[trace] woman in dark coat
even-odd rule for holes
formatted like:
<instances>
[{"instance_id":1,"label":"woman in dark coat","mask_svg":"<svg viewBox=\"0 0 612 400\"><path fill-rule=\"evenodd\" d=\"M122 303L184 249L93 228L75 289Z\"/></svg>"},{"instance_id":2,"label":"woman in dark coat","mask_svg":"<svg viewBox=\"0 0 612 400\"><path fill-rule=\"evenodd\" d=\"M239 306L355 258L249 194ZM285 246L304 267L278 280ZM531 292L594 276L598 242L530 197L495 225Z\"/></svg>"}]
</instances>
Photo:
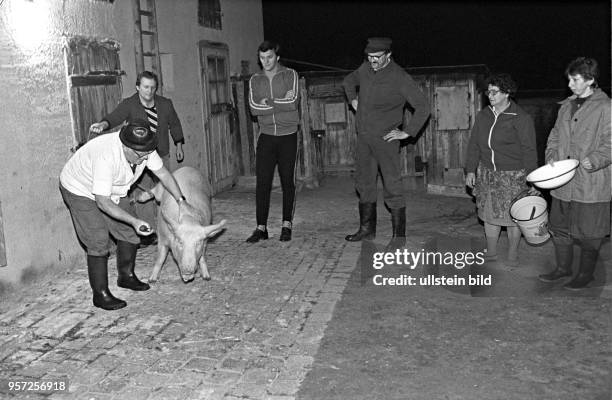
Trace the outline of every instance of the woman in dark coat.
<instances>
[{"instance_id":1,"label":"woman in dark coat","mask_svg":"<svg viewBox=\"0 0 612 400\"><path fill-rule=\"evenodd\" d=\"M493 261L497 259L497 243L502 227L506 227L509 241L507 264L511 266L518 266L518 248L521 235L519 227L512 221L509 211L512 199L528 188L526 184L526 175L537 167L536 135L532 118L511 99L516 92L517 86L509 74L501 73L490 76L487 80L488 88L486 92L490 105L478 113L471 133L468 149L466 167L466 185L471 188L476 199L479 217L484 223L487 246L486 260Z\"/></svg>"}]
</instances>

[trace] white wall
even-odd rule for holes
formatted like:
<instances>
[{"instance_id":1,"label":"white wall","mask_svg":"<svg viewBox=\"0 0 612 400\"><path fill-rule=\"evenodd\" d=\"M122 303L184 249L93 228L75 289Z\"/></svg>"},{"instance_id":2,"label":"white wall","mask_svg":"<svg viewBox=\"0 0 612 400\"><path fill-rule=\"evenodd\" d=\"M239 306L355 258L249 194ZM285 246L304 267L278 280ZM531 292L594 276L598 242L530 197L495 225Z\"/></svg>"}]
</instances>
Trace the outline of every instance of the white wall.
<instances>
[{"instance_id":1,"label":"white wall","mask_svg":"<svg viewBox=\"0 0 612 400\"><path fill-rule=\"evenodd\" d=\"M58 174L71 154L69 150L74 144L69 108L63 52L63 34L105 37L112 36L112 7L109 3L75 0L38 0L33 2L21 0L4 0L0 8L0 92L3 96L0 106L0 139L2 143L0 161L0 191L8 267L0 268L0 281L12 283L20 281L23 273L56 264L70 264L83 259L83 253L77 243L68 212L61 199L58 189Z\"/></svg>"}]
</instances>

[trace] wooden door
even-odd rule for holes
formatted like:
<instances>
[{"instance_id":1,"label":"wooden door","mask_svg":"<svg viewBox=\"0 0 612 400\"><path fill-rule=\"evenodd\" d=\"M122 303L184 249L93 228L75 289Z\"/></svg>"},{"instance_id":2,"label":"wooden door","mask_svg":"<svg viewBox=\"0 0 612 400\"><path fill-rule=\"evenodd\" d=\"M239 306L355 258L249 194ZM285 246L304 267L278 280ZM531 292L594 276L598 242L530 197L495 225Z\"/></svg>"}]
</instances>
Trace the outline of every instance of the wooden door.
<instances>
[{"instance_id":1,"label":"wooden door","mask_svg":"<svg viewBox=\"0 0 612 400\"><path fill-rule=\"evenodd\" d=\"M236 169L234 165L232 131L231 127L232 107L230 94L229 61L229 50L226 44L206 41L200 41L200 61L203 102L204 136L205 159L202 164L206 166L208 177L214 192L216 193L230 186L236 177Z\"/></svg>"},{"instance_id":2,"label":"wooden door","mask_svg":"<svg viewBox=\"0 0 612 400\"><path fill-rule=\"evenodd\" d=\"M433 104L432 123L434 132L428 139L428 156L427 183L429 192L457 196L467 196L464 180L465 157L471 128L473 124L476 111L475 95L476 91L474 79L444 76L432 76L433 86Z\"/></svg>"},{"instance_id":3,"label":"wooden door","mask_svg":"<svg viewBox=\"0 0 612 400\"><path fill-rule=\"evenodd\" d=\"M331 76L308 78L307 96L303 96L301 101L307 107L302 114L306 121L301 125L308 126L314 136L313 141L316 158L316 165L319 173L330 173L350 171L354 170L355 158L356 134L354 112L349 108L342 85L343 75L331 75Z\"/></svg>"}]
</instances>

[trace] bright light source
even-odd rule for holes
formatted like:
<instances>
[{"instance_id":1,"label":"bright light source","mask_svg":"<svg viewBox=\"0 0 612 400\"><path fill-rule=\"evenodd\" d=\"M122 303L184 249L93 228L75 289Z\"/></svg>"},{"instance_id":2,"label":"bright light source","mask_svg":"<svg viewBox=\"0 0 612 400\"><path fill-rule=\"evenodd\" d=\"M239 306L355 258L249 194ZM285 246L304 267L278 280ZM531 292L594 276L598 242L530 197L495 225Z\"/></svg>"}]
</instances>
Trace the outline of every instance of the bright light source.
<instances>
[{"instance_id":1,"label":"bright light source","mask_svg":"<svg viewBox=\"0 0 612 400\"><path fill-rule=\"evenodd\" d=\"M13 0L7 4L10 8L7 15L11 29L12 36L16 44L25 51L30 52L36 49L46 38L48 34L49 22L49 6L47 1L35 0Z\"/></svg>"}]
</instances>

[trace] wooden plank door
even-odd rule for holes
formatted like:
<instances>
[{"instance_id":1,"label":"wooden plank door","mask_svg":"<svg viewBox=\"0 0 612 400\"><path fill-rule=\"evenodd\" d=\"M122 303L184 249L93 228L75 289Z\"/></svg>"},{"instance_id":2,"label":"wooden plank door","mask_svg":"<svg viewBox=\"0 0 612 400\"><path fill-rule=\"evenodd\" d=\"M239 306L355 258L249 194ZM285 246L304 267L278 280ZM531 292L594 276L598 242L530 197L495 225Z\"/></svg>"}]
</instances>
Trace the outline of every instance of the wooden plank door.
<instances>
[{"instance_id":1,"label":"wooden plank door","mask_svg":"<svg viewBox=\"0 0 612 400\"><path fill-rule=\"evenodd\" d=\"M433 108L432 121L435 132L431 138L430 154L427 171L428 192L457 196L467 196L464 177L465 157L469 140L470 131L474 121L475 109L475 81L469 77L461 78L454 76L434 76L433 81Z\"/></svg>"},{"instance_id":2,"label":"wooden plank door","mask_svg":"<svg viewBox=\"0 0 612 400\"><path fill-rule=\"evenodd\" d=\"M233 107L231 102L230 89L231 91L229 72L229 50L226 44L206 41L200 41L200 64L203 99L204 137L205 157L202 164L206 166L208 177L215 194L233 184L236 175L233 150L234 145L232 136L231 121Z\"/></svg>"}]
</instances>

